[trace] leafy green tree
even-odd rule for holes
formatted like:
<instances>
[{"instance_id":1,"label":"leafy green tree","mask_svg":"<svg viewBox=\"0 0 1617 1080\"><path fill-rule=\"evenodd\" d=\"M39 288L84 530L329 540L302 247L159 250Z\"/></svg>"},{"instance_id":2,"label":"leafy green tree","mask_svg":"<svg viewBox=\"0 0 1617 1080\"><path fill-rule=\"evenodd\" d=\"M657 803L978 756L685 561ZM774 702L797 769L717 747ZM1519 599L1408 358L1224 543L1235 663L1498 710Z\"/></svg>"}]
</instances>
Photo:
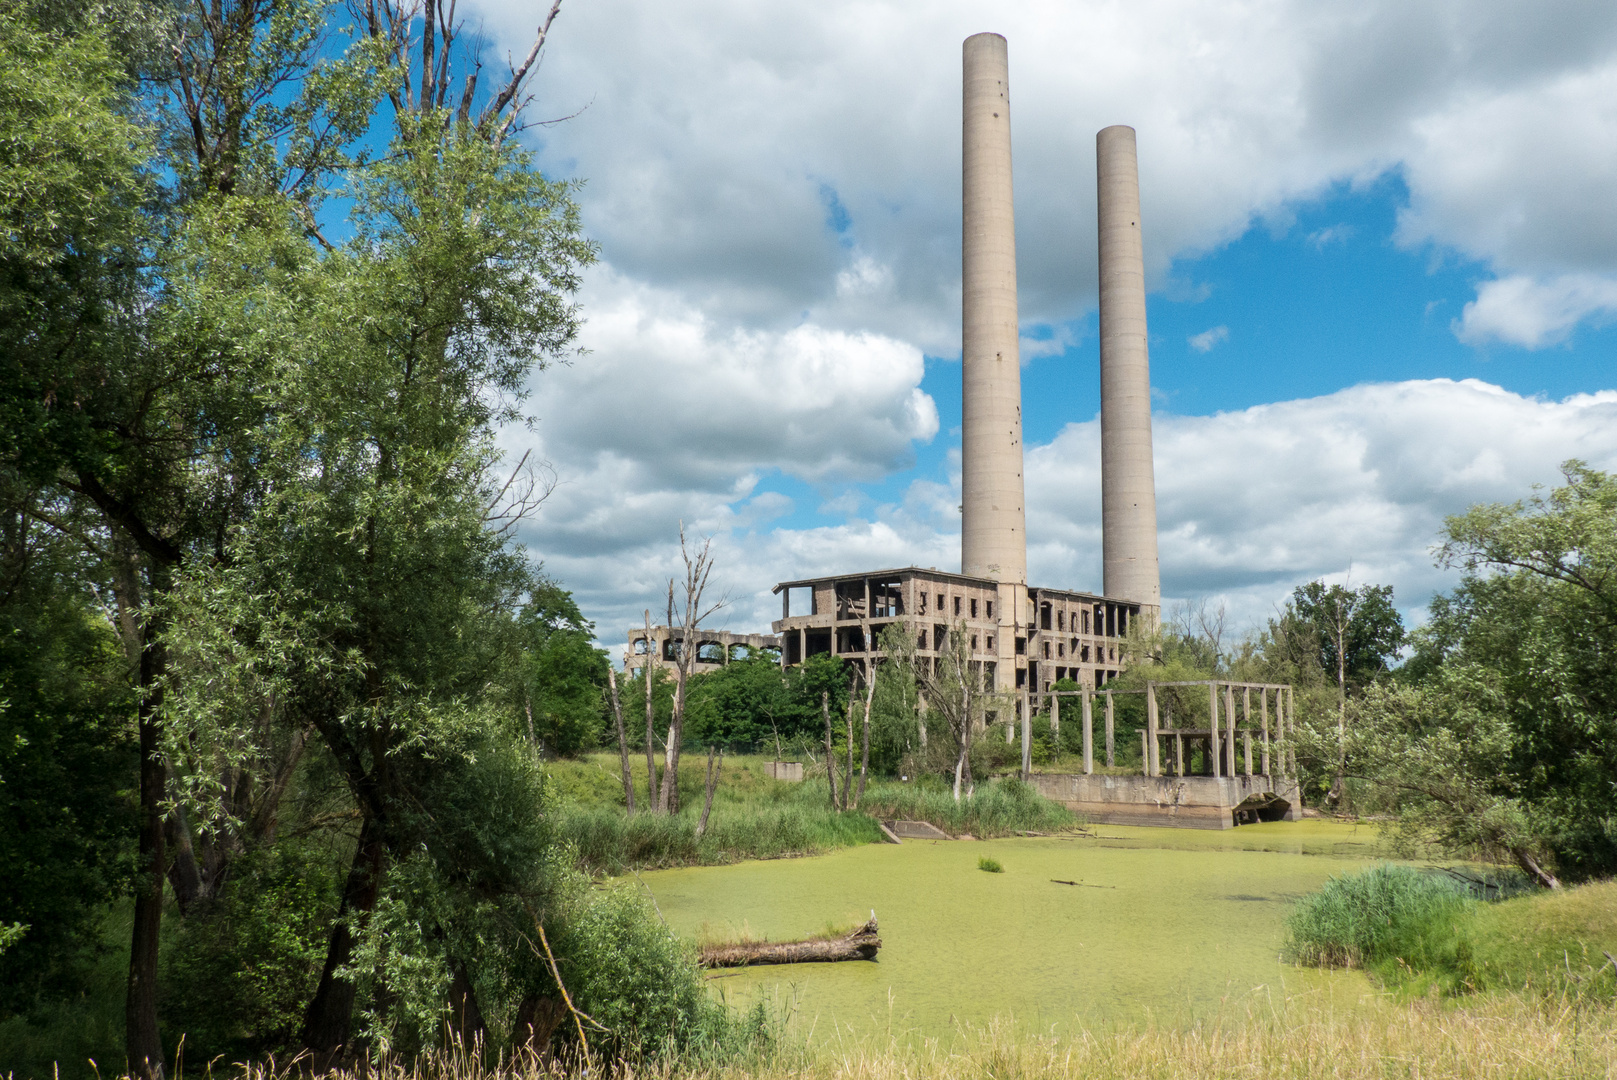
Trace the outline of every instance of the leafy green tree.
<instances>
[{"instance_id":1,"label":"leafy green tree","mask_svg":"<svg viewBox=\"0 0 1617 1080\"><path fill-rule=\"evenodd\" d=\"M134 702L127 680L128 660L84 573L94 565L76 544L29 513L15 496L0 525L0 866L0 924L22 928L0 955L0 1014L16 1012L78 992L94 955L95 927L103 907L128 887L133 854L134 822L125 794L137 767L133 733Z\"/></svg>"},{"instance_id":2,"label":"leafy green tree","mask_svg":"<svg viewBox=\"0 0 1617 1080\"><path fill-rule=\"evenodd\" d=\"M1403 622L1393 603L1393 586L1364 585L1352 590L1340 584L1327 585L1321 580L1296 587L1289 605L1292 612L1317 638L1319 668L1335 677L1341 687L1359 686L1389 671L1405 641Z\"/></svg>"},{"instance_id":3,"label":"leafy green tree","mask_svg":"<svg viewBox=\"0 0 1617 1080\"><path fill-rule=\"evenodd\" d=\"M774 753L778 742L799 734L801 706L793 700L789 681L774 658L754 654L693 678L689 698L690 718L688 730L692 738L705 745L720 745L731 749L763 747Z\"/></svg>"},{"instance_id":4,"label":"leafy green tree","mask_svg":"<svg viewBox=\"0 0 1617 1080\"><path fill-rule=\"evenodd\" d=\"M1434 599L1428 624L1415 633L1409 684L1366 699L1360 709L1367 774L1400 793L1406 835L1431 836L1453 848L1503 854L1547 886L1563 876L1581 879L1617 872L1617 664L1617 478L1573 460L1564 466L1565 485L1517 503L1480 505L1447 521L1440 563L1463 568L1467 576L1452 595Z\"/></svg>"},{"instance_id":5,"label":"leafy green tree","mask_svg":"<svg viewBox=\"0 0 1617 1080\"><path fill-rule=\"evenodd\" d=\"M1352 591L1345 586L1314 581L1297 588L1289 605L1290 613L1313 632L1319 648L1319 668L1334 675L1337 686L1337 750L1334 777L1326 798L1333 803L1342 800L1348 755L1347 714L1348 688L1385 673L1405 640L1402 621L1392 603L1393 587L1366 585Z\"/></svg>"},{"instance_id":6,"label":"leafy green tree","mask_svg":"<svg viewBox=\"0 0 1617 1080\"><path fill-rule=\"evenodd\" d=\"M551 582L542 582L534 588L517 619L522 671L522 710L526 736L537 749L567 757L596 746L608 723L606 681L610 663L606 652L593 647L594 625L583 617L570 593Z\"/></svg>"}]
</instances>

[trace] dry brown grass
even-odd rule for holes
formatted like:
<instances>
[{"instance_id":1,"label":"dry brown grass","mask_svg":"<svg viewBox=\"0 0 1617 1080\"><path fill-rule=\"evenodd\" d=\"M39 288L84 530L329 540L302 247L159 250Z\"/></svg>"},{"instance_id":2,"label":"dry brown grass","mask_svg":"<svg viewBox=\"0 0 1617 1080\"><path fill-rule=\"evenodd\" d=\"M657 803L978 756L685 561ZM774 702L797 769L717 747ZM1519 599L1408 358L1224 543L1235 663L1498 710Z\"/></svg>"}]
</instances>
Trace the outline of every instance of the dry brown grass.
<instances>
[{"instance_id":1,"label":"dry brown grass","mask_svg":"<svg viewBox=\"0 0 1617 1080\"><path fill-rule=\"evenodd\" d=\"M1144 1025L1066 1036L1038 1035L1000 1024L929 1041L877 1040L821 1048L779 1047L759 1061L619 1068L620 1077L690 1077L702 1080L950 1080L1058 1078L1077 1080L1317 1080L1614 1080L1617 1076L1617 1014L1608 1006L1515 994L1495 994L1458 1003L1427 999L1405 1004L1383 996L1347 1004L1309 996L1249 1007L1246 1011L1184 1027ZM366 1071L363 1080L531 1080L580 1070L536 1063L490 1069L458 1055L423 1062L386 1064ZM289 1071L255 1067L239 1080L285 1080ZM360 1080L354 1074L335 1074L331 1080Z\"/></svg>"}]
</instances>

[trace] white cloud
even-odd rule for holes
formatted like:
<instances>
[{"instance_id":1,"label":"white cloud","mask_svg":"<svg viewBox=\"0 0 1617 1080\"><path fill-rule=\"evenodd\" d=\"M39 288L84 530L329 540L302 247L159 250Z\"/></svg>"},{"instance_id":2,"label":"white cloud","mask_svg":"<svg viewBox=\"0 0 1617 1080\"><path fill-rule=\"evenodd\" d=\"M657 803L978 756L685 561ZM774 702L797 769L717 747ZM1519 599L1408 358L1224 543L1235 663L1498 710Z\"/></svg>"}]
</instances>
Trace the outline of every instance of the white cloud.
<instances>
[{"instance_id":1,"label":"white cloud","mask_svg":"<svg viewBox=\"0 0 1617 1080\"><path fill-rule=\"evenodd\" d=\"M1510 274L1617 273L1617 203L1608 192L1617 159L1617 7L1599 0L1284 0L1258 5L1216 5L1187 0L1141 0L1127 5L1001 6L991 22L1010 39L1023 321L1063 322L1094 305L1093 134L1104 125L1125 121L1139 128L1147 263L1157 285L1174 257L1209 249L1343 181L1359 183L1398 169L1411 193L1399 237L1465 253ZM620 272L673 289L715 316L758 326L808 313L822 327L873 329L945 356L958 350L959 42L983 27L981 6L957 0L872 5L855 0L781 0L764 9L741 0L697 0L676 6L641 0L596 0L564 7L537 84L541 112L580 117L538 131L547 167L586 178L585 221ZM538 0L480 0L495 40L523 46L541 12ZM850 245L883 272L877 281L847 259Z\"/></svg>"},{"instance_id":2,"label":"white cloud","mask_svg":"<svg viewBox=\"0 0 1617 1080\"><path fill-rule=\"evenodd\" d=\"M1188 337L1187 341L1191 348L1200 353L1206 353L1210 351L1217 345L1229 339L1229 331L1227 326L1221 325Z\"/></svg>"},{"instance_id":3,"label":"white cloud","mask_svg":"<svg viewBox=\"0 0 1617 1080\"><path fill-rule=\"evenodd\" d=\"M1465 305L1460 319L1454 322L1454 331L1462 341L1478 345L1496 341L1537 349L1564 341L1579 323L1591 319L1603 321L1617 313L1617 279L1589 274L1576 274L1540 279L1519 275L1487 282L1479 287L1477 299Z\"/></svg>"},{"instance_id":4,"label":"white cloud","mask_svg":"<svg viewBox=\"0 0 1617 1080\"><path fill-rule=\"evenodd\" d=\"M1257 624L1299 583L1354 567L1355 581L1393 584L1401 607L1416 607L1454 579L1433 566L1430 551L1445 517L1478 502L1511 501L1527 496L1533 483L1555 483L1560 462L1576 456L1603 468L1617 467L1617 391L1550 401L1520 396L1479 381L1431 380L1357 386L1323 397L1271 404L1209 417L1156 416L1154 426L1160 552L1166 597L1223 597L1240 623ZM1100 572L1098 423L1072 424L1049 444L1029 450L1027 470L1031 574L1056 585L1098 589Z\"/></svg>"},{"instance_id":5,"label":"white cloud","mask_svg":"<svg viewBox=\"0 0 1617 1080\"><path fill-rule=\"evenodd\" d=\"M1576 456L1602 468L1617 468L1617 390L1547 402L1476 381L1427 380L1357 386L1329 395L1197 418L1158 413L1154 420L1160 544L1165 597L1224 599L1238 628L1260 625L1299 583L1353 569L1354 581L1393 584L1400 607L1412 612L1456 579L1433 565L1431 551L1445 517L1478 502L1509 502L1526 496L1534 483L1555 484L1560 462ZM757 630L778 616L779 600L768 592L780 580L908 565L958 567L958 471L952 486L917 480L898 504L861 508L868 517L833 526L755 531L755 498L743 478L733 490L688 497L683 506L655 496L632 496L616 509L614 528L598 549L565 545L551 562L610 640L660 595L677 564L674 521L682 514L690 531L718 534L719 579L734 601L725 619L732 628ZM1030 575L1036 584L1092 591L1101 589L1099 422L1070 424L1050 443L1029 447L1026 464ZM557 509L548 505L528 537L542 553L569 523L550 520Z\"/></svg>"}]
</instances>

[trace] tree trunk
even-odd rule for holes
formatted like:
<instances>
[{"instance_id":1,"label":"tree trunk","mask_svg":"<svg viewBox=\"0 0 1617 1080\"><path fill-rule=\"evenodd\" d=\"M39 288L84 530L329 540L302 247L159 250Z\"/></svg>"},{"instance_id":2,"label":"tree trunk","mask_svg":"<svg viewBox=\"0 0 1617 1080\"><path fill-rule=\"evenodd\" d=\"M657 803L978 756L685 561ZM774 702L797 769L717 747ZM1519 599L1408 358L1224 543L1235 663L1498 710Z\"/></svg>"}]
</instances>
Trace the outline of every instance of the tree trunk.
<instances>
[{"instance_id":1,"label":"tree trunk","mask_svg":"<svg viewBox=\"0 0 1617 1080\"><path fill-rule=\"evenodd\" d=\"M868 772L871 726L871 714L875 685L875 678L873 672L867 687L867 695L864 708L861 763L860 767L858 792L853 800L853 808L857 810L865 791Z\"/></svg>"},{"instance_id":2,"label":"tree trunk","mask_svg":"<svg viewBox=\"0 0 1617 1080\"><path fill-rule=\"evenodd\" d=\"M530 1055L542 1061L548 1060L548 1045L556 1029L569 1014L562 1002L553 998L524 997L519 1003L513 1025L512 1042L513 1050Z\"/></svg>"},{"instance_id":3,"label":"tree trunk","mask_svg":"<svg viewBox=\"0 0 1617 1080\"><path fill-rule=\"evenodd\" d=\"M635 813L635 799L627 746L626 731L620 704L615 672L609 667L608 673L610 697L619 744L622 779L625 795L626 812L631 815Z\"/></svg>"},{"instance_id":4,"label":"tree trunk","mask_svg":"<svg viewBox=\"0 0 1617 1080\"><path fill-rule=\"evenodd\" d=\"M876 918L873 914L868 922L843 938L774 943L750 943L708 946L700 951L699 964L704 967L739 967L755 965L862 960L875 960L881 945Z\"/></svg>"},{"instance_id":5,"label":"tree trunk","mask_svg":"<svg viewBox=\"0 0 1617 1080\"><path fill-rule=\"evenodd\" d=\"M704 807L694 834L699 837L705 834L722 765L723 750L717 750L717 768L715 768L715 748L710 747L706 778Z\"/></svg>"},{"instance_id":6,"label":"tree trunk","mask_svg":"<svg viewBox=\"0 0 1617 1080\"><path fill-rule=\"evenodd\" d=\"M165 839L167 848L173 852L168 872L169 881L181 916L188 914L193 906L203 895L202 875L196 859L187 816L183 805L177 805L165 819Z\"/></svg>"},{"instance_id":7,"label":"tree trunk","mask_svg":"<svg viewBox=\"0 0 1617 1080\"><path fill-rule=\"evenodd\" d=\"M463 964L457 960L452 960L450 965L452 973L452 979L449 991L449 1030L453 1041L461 1051L480 1052L487 1040L486 1024L476 999L473 986Z\"/></svg>"},{"instance_id":8,"label":"tree trunk","mask_svg":"<svg viewBox=\"0 0 1617 1080\"><path fill-rule=\"evenodd\" d=\"M139 791L138 868L126 1001L126 1052L131 1073L141 1080L163 1080L165 1061L158 1025L157 1002L159 943L166 871L163 801L166 790L167 770L161 754L159 717L162 704L161 680L166 666L166 648L160 640L162 627L156 615L148 613L143 631L138 675L142 692L138 709L138 734L140 750Z\"/></svg>"},{"instance_id":9,"label":"tree trunk","mask_svg":"<svg viewBox=\"0 0 1617 1080\"><path fill-rule=\"evenodd\" d=\"M1561 884L1555 876L1547 871L1539 864L1530 851L1524 848L1511 849L1511 853L1518 865L1529 877L1542 887L1553 890L1561 889Z\"/></svg>"},{"instance_id":10,"label":"tree trunk","mask_svg":"<svg viewBox=\"0 0 1617 1080\"><path fill-rule=\"evenodd\" d=\"M832 732L832 726L829 711L829 696L828 691L822 691L822 712L825 728L825 744L828 780L830 791L830 803L833 810L839 809L837 796L836 771L836 760L833 747Z\"/></svg>"},{"instance_id":11,"label":"tree trunk","mask_svg":"<svg viewBox=\"0 0 1617 1080\"><path fill-rule=\"evenodd\" d=\"M316 1073L329 1070L349 1047L351 1021L355 997L355 985L337 975L338 970L349 963L364 922L374 908L380 892L385 853L380 827L373 817L367 817L362 827L360 839L347 880L337 918L333 925L324 968L315 994L305 1012L304 1045L312 1054L311 1066Z\"/></svg>"},{"instance_id":12,"label":"tree trunk","mask_svg":"<svg viewBox=\"0 0 1617 1080\"><path fill-rule=\"evenodd\" d=\"M845 720L846 734L846 768L842 788L842 810L850 810L850 802L853 773L854 750L855 744L853 722L854 711L857 705L857 699L854 693L854 686L850 686L850 698Z\"/></svg>"},{"instance_id":13,"label":"tree trunk","mask_svg":"<svg viewBox=\"0 0 1617 1080\"><path fill-rule=\"evenodd\" d=\"M648 775L648 787L647 806L648 812L655 813L659 810L657 776L654 753L653 664L651 630L648 608L645 612L646 657L642 670L645 683L645 709L646 731L645 750Z\"/></svg>"}]
</instances>

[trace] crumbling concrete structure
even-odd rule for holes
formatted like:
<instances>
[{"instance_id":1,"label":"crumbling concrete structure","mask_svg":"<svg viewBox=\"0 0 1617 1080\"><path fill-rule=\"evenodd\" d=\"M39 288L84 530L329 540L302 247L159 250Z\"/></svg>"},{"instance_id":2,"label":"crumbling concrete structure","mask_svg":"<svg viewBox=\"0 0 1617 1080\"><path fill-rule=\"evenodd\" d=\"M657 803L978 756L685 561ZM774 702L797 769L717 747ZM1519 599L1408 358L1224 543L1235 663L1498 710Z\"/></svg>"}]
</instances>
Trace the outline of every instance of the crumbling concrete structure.
<instances>
[{"instance_id":1,"label":"crumbling concrete structure","mask_svg":"<svg viewBox=\"0 0 1617 1080\"><path fill-rule=\"evenodd\" d=\"M1082 729L1083 773L1039 774L1030 772L1024 751L1024 774L1041 794L1098 823L1225 829L1258 821L1299 820L1302 806L1295 761L1286 736L1295 723L1295 701L1291 685L1202 680L1187 682L1148 682L1143 690L1114 690L1053 693L1034 699L1034 707L1051 715L1052 724L1060 725L1064 699L1079 707ZM1114 698L1125 694L1145 696L1146 723L1138 733L1143 775L1096 774L1093 723L1098 704L1105 708L1104 757L1106 766L1114 766ZM1158 693L1176 687L1199 693L1205 686L1207 711L1205 724L1165 724ZM1254 719L1254 694L1259 707Z\"/></svg>"},{"instance_id":2,"label":"crumbling concrete structure","mask_svg":"<svg viewBox=\"0 0 1617 1080\"><path fill-rule=\"evenodd\" d=\"M780 638L774 635L737 633L700 629L694 634L696 654L690 671L695 674L714 671L736 660L744 660L759 655L778 661L780 657ZM682 627L651 626L649 637L645 626L628 630L628 643L622 660L625 673L638 676L649 660L653 669L666 668L673 677L679 677L679 660L684 644L685 632Z\"/></svg>"},{"instance_id":3,"label":"crumbling concrete structure","mask_svg":"<svg viewBox=\"0 0 1617 1080\"><path fill-rule=\"evenodd\" d=\"M1022 612L1003 613L1003 583L994 579L913 567L779 583L773 591L782 596L782 618L771 625L782 644L782 665L792 666L813 655L829 652L865 670L877 658L880 635L893 623L903 624L920 658L936 658L951 627L968 633L973 657L982 666L985 684L999 689L1049 691L1060 679L1071 679L1084 687L1096 688L1121 671L1126 662L1122 646L1132 620L1138 618L1142 607L1090 594L1061 590L1024 588L1021 593Z\"/></svg>"}]
</instances>

